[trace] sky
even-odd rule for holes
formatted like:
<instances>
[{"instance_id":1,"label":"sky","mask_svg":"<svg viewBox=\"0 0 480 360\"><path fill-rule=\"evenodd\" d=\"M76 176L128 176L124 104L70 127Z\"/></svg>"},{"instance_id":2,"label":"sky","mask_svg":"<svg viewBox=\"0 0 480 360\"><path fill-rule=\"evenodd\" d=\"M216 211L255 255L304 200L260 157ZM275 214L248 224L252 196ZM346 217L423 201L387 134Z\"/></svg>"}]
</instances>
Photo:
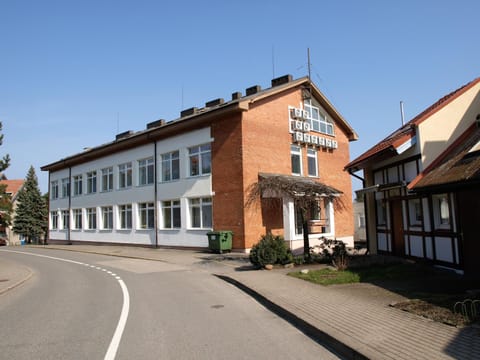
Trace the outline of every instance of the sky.
<instances>
[{"instance_id":1,"label":"sky","mask_svg":"<svg viewBox=\"0 0 480 360\"><path fill-rule=\"evenodd\" d=\"M35 168L41 191L48 192L48 174L39 168L85 149L112 141L118 132L143 130L146 124L161 118L171 120L178 118L182 109L204 106L204 102L221 97L229 100L232 93L258 84L267 89L272 78L288 74L297 79L308 74L307 49L310 49L311 78L359 135L360 140L350 143L351 160L361 154L401 125L400 101L404 102L405 119L409 120L443 96L480 76L480 2L476 0L377 0L249 0L237 1L69 0L0 0L0 118L4 139L0 149L0 156L10 154L11 166L4 172L9 179L24 179L31 165Z\"/></svg>"}]
</instances>

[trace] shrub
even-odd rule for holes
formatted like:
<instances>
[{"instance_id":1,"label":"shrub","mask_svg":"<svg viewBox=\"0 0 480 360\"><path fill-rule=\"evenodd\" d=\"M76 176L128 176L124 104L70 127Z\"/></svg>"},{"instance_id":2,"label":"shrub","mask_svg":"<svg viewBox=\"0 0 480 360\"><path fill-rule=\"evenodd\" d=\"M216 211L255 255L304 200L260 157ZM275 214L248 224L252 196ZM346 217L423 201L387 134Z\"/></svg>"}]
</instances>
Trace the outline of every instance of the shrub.
<instances>
[{"instance_id":1,"label":"shrub","mask_svg":"<svg viewBox=\"0 0 480 360\"><path fill-rule=\"evenodd\" d=\"M349 261L348 254L345 243L339 240L329 239L324 238L323 243L319 246L322 250L324 257L330 261L331 261L332 265L336 267L339 270L344 270L348 268Z\"/></svg>"},{"instance_id":2,"label":"shrub","mask_svg":"<svg viewBox=\"0 0 480 360\"><path fill-rule=\"evenodd\" d=\"M270 233L262 236L259 242L252 247L249 258L252 264L259 267L264 267L265 265L284 264L291 263L293 260L293 256L290 250L281 236L274 236Z\"/></svg>"}]
</instances>

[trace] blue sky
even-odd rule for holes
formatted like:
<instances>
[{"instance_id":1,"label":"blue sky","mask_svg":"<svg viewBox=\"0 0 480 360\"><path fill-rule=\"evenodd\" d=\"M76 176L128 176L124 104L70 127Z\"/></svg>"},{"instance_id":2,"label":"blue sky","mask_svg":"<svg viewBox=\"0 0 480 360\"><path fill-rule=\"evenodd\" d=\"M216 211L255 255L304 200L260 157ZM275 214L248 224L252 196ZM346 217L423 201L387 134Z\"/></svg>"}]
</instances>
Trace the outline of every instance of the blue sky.
<instances>
[{"instance_id":1,"label":"blue sky","mask_svg":"<svg viewBox=\"0 0 480 360\"><path fill-rule=\"evenodd\" d=\"M359 134L359 140L350 144L352 159L401 125L399 103L404 100L406 120L410 119L444 95L479 76L480 72L479 22L480 2L475 0L371 1L339 0L335 1L309 0L288 1L280 0L208 1L92 0L72 1L0 0L0 119L3 123L4 142L0 149L0 155L9 154L13 162L5 174L11 179L25 177L31 164L35 167L42 192L48 191L47 174L40 171L40 167L93 146L112 141L118 132L144 129L146 123L162 118L169 120L177 118L182 109L203 105L206 101L220 97L228 99L232 93L257 84L268 88L271 79L288 73L297 78L307 75L307 47L311 52L312 79Z\"/></svg>"}]
</instances>

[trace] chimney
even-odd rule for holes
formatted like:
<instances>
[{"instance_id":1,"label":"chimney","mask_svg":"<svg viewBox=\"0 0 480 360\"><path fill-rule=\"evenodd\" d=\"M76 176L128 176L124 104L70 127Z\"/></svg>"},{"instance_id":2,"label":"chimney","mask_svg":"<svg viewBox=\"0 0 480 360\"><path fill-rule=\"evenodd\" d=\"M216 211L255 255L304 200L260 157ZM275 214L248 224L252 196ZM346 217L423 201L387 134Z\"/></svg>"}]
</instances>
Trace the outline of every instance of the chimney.
<instances>
[{"instance_id":1,"label":"chimney","mask_svg":"<svg viewBox=\"0 0 480 360\"><path fill-rule=\"evenodd\" d=\"M205 103L206 108L207 107L211 107L223 104L224 103L224 99L222 98L219 98L212 100Z\"/></svg>"},{"instance_id":2,"label":"chimney","mask_svg":"<svg viewBox=\"0 0 480 360\"><path fill-rule=\"evenodd\" d=\"M181 110L180 116L182 117L197 114L198 112L198 108L196 107L191 107L193 108L186 109L182 111Z\"/></svg>"},{"instance_id":3,"label":"chimney","mask_svg":"<svg viewBox=\"0 0 480 360\"><path fill-rule=\"evenodd\" d=\"M246 96L252 95L261 91L261 86L257 85L250 87L246 89Z\"/></svg>"},{"instance_id":4,"label":"chimney","mask_svg":"<svg viewBox=\"0 0 480 360\"><path fill-rule=\"evenodd\" d=\"M133 130L130 130L123 132L116 135L116 139L115 140L117 141L128 137L134 134L134 132Z\"/></svg>"},{"instance_id":5,"label":"chimney","mask_svg":"<svg viewBox=\"0 0 480 360\"><path fill-rule=\"evenodd\" d=\"M291 82L293 78L292 75L288 74L283 76L282 76L271 80L271 86L274 87L285 84Z\"/></svg>"},{"instance_id":6,"label":"chimney","mask_svg":"<svg viewBox=\"0 0 480 360\"><path fill-rule=\"evenodd\" d=\"M232 100L236 100L241 98L242 97L242 93L240 92L236 92L232 93Z\"/></svg>"},{"instance_id":7,"label":"chimney","mask_svg":"<svg viewBox=\"0 0 480 360\"><path fill-rule=\"evenodd\" d=\"M149 129L150 129L162 126L166 123L166 120L162 119L160 119L149 123L147 123L146 128Z\"/></svg>"}]
</instances>

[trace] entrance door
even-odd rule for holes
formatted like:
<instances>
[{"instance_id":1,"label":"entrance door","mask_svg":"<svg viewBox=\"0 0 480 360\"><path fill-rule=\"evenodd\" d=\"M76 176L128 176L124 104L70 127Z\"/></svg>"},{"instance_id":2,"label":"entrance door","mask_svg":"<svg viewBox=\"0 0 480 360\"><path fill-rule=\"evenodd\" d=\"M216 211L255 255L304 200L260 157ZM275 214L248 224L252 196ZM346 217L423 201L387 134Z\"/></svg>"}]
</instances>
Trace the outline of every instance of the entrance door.
<instances>
[{"instance_id":1,"label":"entrance door","mask_svg":"<svg viewBox=\"0 0 480 360\"><path fill-rule=\"evenodd\" d=\"M478 235L479 231L480 209L480 190L475 189L468 191L462 191L457 194L458 199L457 208L459 212L460 224L461 230L463 234L460 249L460 259L463 263L465 274L470 276L479 277L480 271L480 262L477 260L480 253L480 239Z\"/></svg>"},{"instance_id":2,"label":"entrance door","mask_svg":"<svg viewBox=\"0 0 480 360\"><path fill-rule=\"evenodd\" d=\"M405 256L405 246L403 228L402 202L401 200L394 200L390 202L391 214L391 223L392 245L392 254L399 256Z\"/></svg>"}]
</instances>

